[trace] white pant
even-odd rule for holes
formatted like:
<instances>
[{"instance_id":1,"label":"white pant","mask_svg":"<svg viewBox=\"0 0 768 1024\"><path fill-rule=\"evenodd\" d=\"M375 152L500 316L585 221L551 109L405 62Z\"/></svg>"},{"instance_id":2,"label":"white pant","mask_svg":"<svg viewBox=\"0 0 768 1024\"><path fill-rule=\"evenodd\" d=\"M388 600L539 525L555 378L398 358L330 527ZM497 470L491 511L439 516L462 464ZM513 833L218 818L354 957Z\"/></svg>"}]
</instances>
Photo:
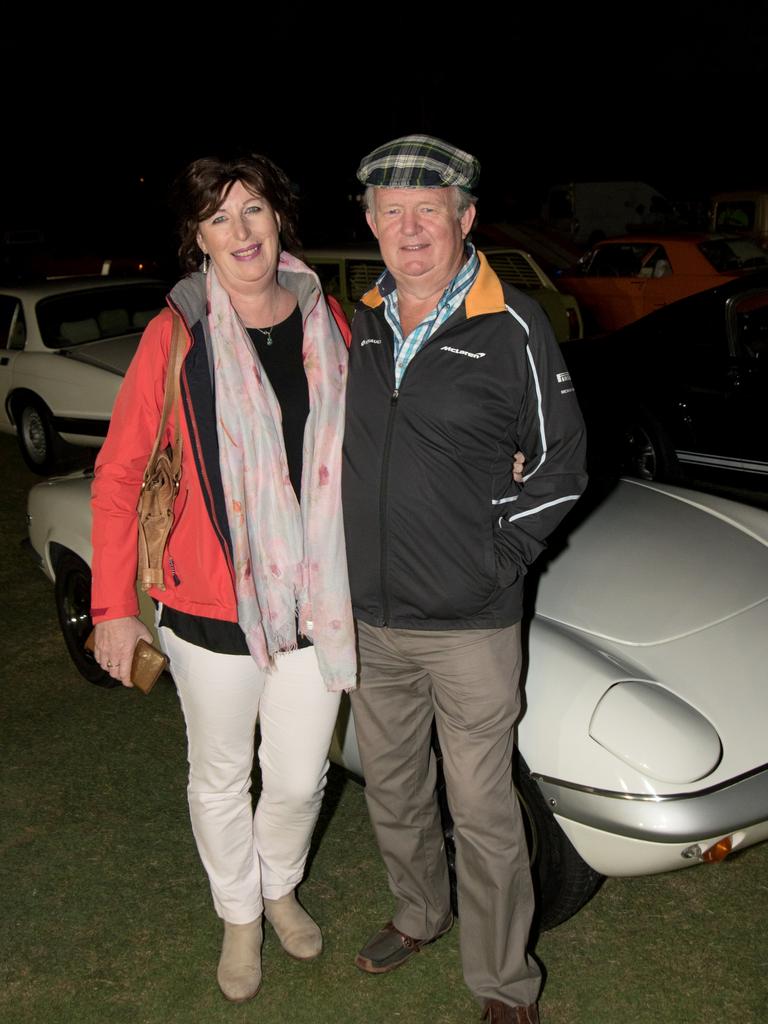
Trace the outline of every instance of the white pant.
<instances>
[{"instance_id":1,"label":"white pant","mask_svg":"<svg viewBox=\"0 0 768 1024\"><path fill-rule=\"evenodd\" d=\"M187 727L189 771L188 799L193 830L199 853L210 882L215 910L225 920L236 925L251 922L263 912L262 895L274 900L292 891L301 879L313 831L319 812L329 763L327 757L341 695L327 692L318 668L314 649L309 647L278 656L276 672L262 673L250 656L217 654L178 638L167 626L158 631L177 687ZM254 816L250 795L256 717L260 719L261 743L258 752L262 778L262 790Z\"/></svg>"}]
</instances>

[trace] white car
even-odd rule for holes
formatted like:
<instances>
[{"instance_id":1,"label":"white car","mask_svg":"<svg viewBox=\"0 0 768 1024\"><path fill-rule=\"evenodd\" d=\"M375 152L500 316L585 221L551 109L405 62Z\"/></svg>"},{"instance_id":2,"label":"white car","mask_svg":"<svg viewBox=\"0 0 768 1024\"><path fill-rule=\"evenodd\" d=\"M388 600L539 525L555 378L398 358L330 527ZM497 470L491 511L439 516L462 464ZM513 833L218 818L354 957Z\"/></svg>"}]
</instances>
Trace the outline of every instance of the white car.
<instances>
[{"instance_id":1,"label":"white car","mask_svg":"<svg viewBox=\"0 0 768 1024\"><path fill-rule=\"evenodd\" d=\"M548 559L530 576L528 593L537 608L528 632L524 714L519 726L517 785L526 813L543 928L565 920L590 898L604 876L651 874L721 859L729 853L768 838L768 690L766 672L768 625L768 512L677 487L626 480L583 499L570 518L570 531L553 538ZM30 541L46 574L54 581L59 616L67 645L80 671L95 684L115 685L81 649L89 628L90 547L89 480L80 476L49 481L32 488L28 503ZM349 704L344 701L333 746L333 759L358 774L361 770Z\"/></svg>"},{"instance_id":2,"label":"white car","mask_svg":"<svg viewBox=\"0 0 768 1024\"><path fill-rule=\"evenodd\" d=\"M60 462L65 442L88 447L100 446L105 437L116 395L145 326L164 305L167 288L162 282L143 279L124 280L96 277L44 281L39 283L0 288L0 431L17 434L22 455L30 469L43 475L52 472Z\"/></svg>"}]
</instances>

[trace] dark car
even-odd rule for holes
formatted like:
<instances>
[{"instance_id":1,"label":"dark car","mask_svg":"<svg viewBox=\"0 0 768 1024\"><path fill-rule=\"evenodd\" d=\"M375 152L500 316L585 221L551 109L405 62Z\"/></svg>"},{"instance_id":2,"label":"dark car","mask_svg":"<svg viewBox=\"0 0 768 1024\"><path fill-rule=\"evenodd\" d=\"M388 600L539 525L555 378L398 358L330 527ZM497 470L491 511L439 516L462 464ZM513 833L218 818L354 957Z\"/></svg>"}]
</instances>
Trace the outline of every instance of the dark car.
<instances>
[{"instance_id":1,"label":"dark car","mask_svg":"<svg viewBox=\"0 0 768 1024\"><path fill-rule=\"evenodd\" d=\"M673 480L684 475L740 475L742 487L764 491L768 485L768 429L765 418L768 401L768 271L760 271L672 304L602 339L575 342L563 349L589 426L592 456L620 463L623 470L645 479Z\"/></svg>"}]
</instances>

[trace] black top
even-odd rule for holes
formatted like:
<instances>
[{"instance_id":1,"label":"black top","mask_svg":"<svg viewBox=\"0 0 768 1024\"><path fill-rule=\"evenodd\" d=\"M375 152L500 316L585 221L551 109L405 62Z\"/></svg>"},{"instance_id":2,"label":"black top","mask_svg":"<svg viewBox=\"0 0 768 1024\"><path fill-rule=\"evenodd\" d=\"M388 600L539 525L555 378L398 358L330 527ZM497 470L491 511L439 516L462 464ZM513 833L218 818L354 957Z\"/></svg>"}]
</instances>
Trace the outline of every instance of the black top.
<instances>
[{"instance_id":1,"label":"black top","mask_svg":"<svg viewBox=\"0 0 768 1024\"><path fill-rule=\"evenodd\" d=\"M300 496L304 428L309 411L309 392L302 357L303 335L301 314L298 305L288 318L273 327L270 333L271 345L265 333L256 328L246 329L274 391L281 409L284 439L290 478L296 494ZM159 624L170 628L179 638L216 653L245 655L249 653L244 634L238 623L193 615L164 606ZM308 646L310 641L298 636L298 647Z\"/></svg>"}]
</instances>

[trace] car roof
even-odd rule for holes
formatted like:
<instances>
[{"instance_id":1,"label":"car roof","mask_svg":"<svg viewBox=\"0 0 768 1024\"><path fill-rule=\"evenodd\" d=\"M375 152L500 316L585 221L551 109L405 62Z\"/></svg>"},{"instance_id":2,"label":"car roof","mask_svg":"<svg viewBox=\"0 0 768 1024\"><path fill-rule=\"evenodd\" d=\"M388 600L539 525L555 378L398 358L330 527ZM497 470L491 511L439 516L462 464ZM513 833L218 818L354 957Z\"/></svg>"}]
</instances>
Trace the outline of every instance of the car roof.
<instances>
[{"instance_id":1,"label":"car roof","mask_svg":"<svg viewBox=\"0 0 768 1024\"><path fill-rule=\"evenodd\" d=\"M640 243L645 244L655 244L684 243L697 244L704 241L744 241L744 236L732 233L688 232L660 232L640 232L608 238L596 243L593 248L597 248L617 243L626 244Z\"/></svg>"},{"instance_id":2,"label":"car roof","mask_svg":"<svg viewBox=\"0 0 768 1024\"><path fill-rule=\"evenodd\" d=\"M479 250L485 253L521 253L530 256L527 250L518 246L496 245L482 245Z\"/></svg>"},{"instance_id":3,"label":"car roof","mask_svg":"<svg viewBox=\"0 0 768 1024\"><path fill-rule=\"evenodd\" d=\"M0 293L8 294L28 300L34 301L56 295L102 288L147 285L161 285L167 287L167 282L156 278L136 277L83 276L85 277L65 277L18 283L0 283Z\"/></svg>"},{"instance_id":4,"label":"car roof","mask_svg":"<svg viewBox=\"0 0 768 1024\"><path fill-rule=\"evenodd\" d=\"M347 247L309 247L302 252L306 258L332 258L336 259L349 258L372 258L381 260L381 255L378 248L369 246L362 246L358 248L351 246ZM481 245L480 250L485 253L521 253L530 257L528 250L518 246L500 245Z\"/></svg>"},{"instance_id":5,"label":"car roof","mask_svg":"<svg viewBox=\"0 0 768 1024\"><path fill-rule=\"evenodd\" d=\"M382 262L382 258L378 248L370 246L357 248L353 247L327 248L323 247L319 248L306 248L301 255L308 260L317 259L373 259Z\"/></svg>"}]
</instances>

